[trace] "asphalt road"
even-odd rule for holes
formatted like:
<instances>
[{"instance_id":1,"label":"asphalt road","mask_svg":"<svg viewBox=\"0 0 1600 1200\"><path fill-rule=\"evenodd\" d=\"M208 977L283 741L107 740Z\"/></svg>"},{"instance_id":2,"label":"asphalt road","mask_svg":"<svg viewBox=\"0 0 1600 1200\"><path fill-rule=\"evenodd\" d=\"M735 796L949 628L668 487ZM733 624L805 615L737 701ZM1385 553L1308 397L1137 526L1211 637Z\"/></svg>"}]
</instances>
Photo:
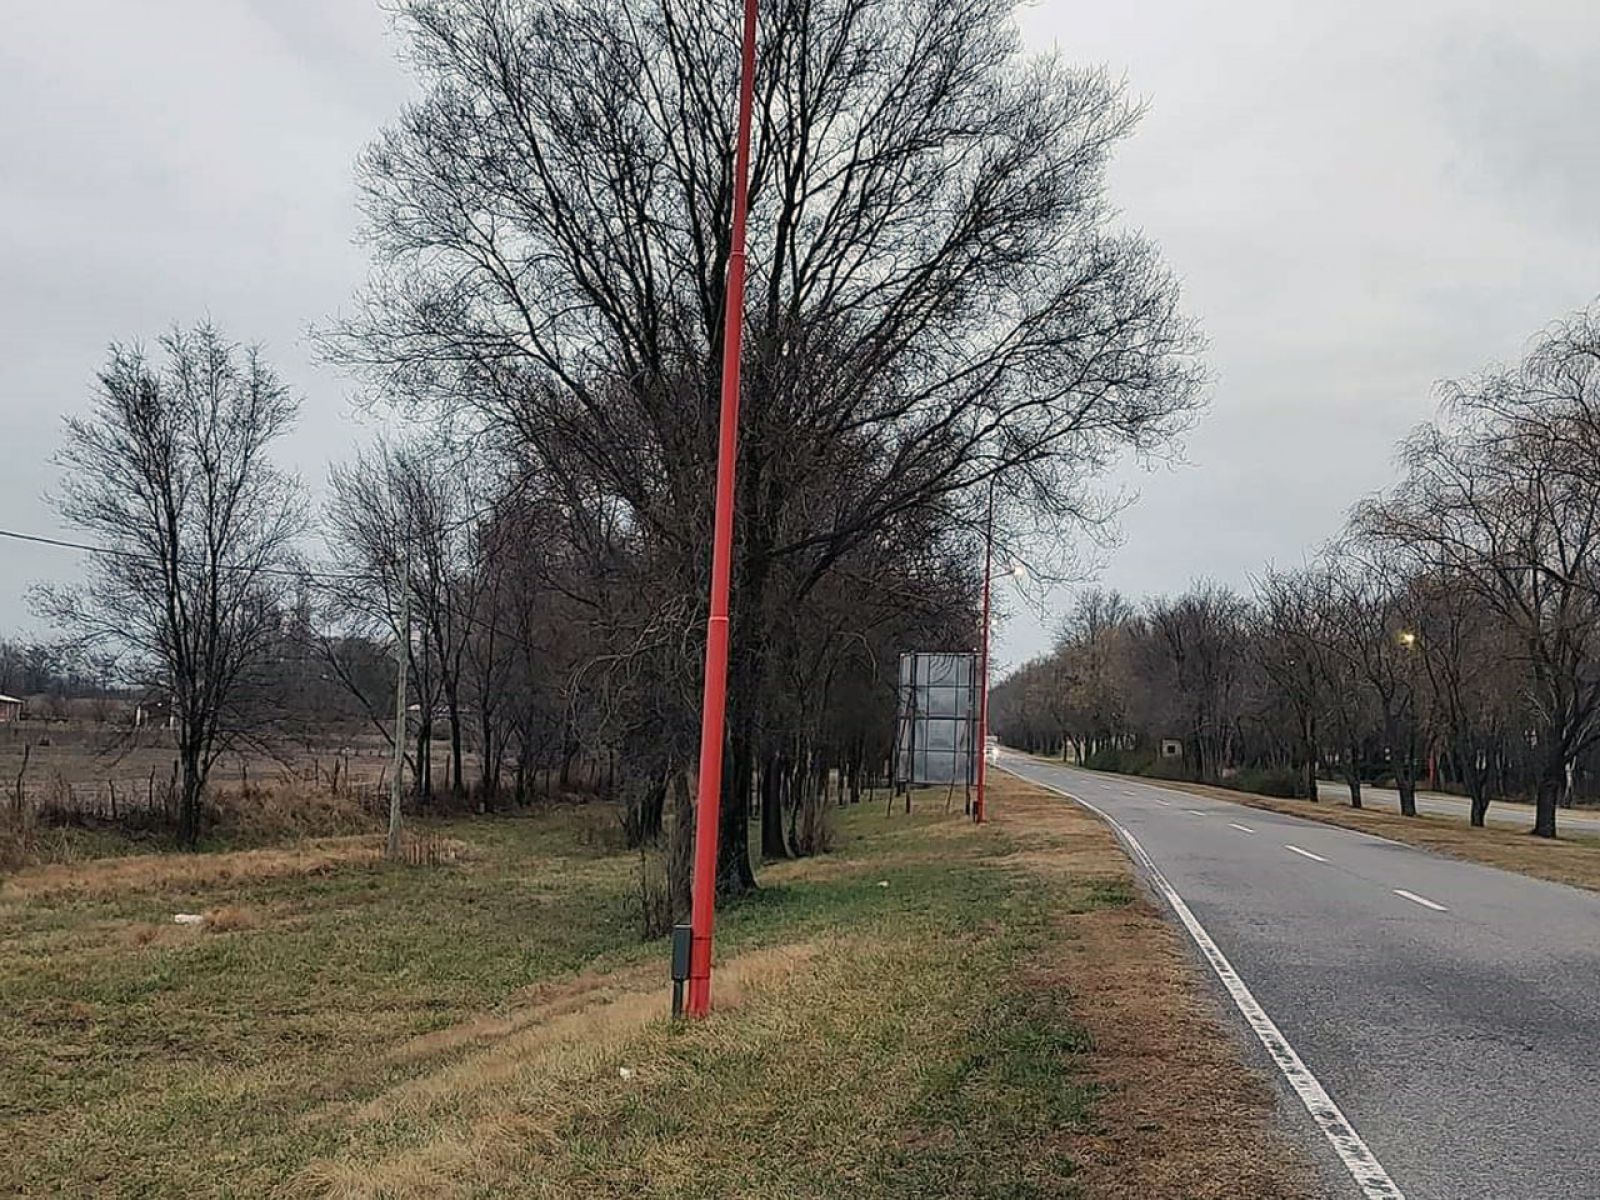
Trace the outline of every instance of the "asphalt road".
<instances>
[{"instance_id":1,"label":"asphalt road","mask_svg":"<svg viewBox=\"0 0 1600 1200\"><path fill-rule=\"evenodd\" d=\"M1459 818L1464 824L1470 820L1470 805L1465 798L1443 793L1419 791L1417 795L1418 812ZM1491 803L1485 819L1492 824L1531 829L1534 819L1534 811L1531 805L1507 803ZM1592 810L1562 809L1557 812L1557 833L1566 832L1600 835L1600 814ZM1394 790L1364 786L1362 792L1363 806L1390 812L1398 812L1398 794ZM1319 797L1324 800L1348 803L1349 789L1343 783L1321 780L1318 789Z\"/></svg>"},{"instance_id":2,"label":"asphalt road","mask_svg":"<svg viewBox=\"0 0 1600 1200\"><path fill-rule=\"evenodd\" d=\"M1349 830L1007 754L1004 768L1087 801L1124 828L1147 858L1140 870L1188 928L1226 1013L1255 1060L1277 1081L1288 1130L1312 1153L1332 1197L1404 1197L1408 1200L1544 1200L1600 1198L1600 895L1438 856ZM1308 1099L1308 1084L1291 1069L1296 1057L1370 1151L1383 1178L1357 1183L1349 1142L1340 1146L1328 1108ZM1238 995L1241 987L1282 1035L1278 1046ZM1206 934L1226 964L1203 948Z\"/></svg>"}]
</instances>

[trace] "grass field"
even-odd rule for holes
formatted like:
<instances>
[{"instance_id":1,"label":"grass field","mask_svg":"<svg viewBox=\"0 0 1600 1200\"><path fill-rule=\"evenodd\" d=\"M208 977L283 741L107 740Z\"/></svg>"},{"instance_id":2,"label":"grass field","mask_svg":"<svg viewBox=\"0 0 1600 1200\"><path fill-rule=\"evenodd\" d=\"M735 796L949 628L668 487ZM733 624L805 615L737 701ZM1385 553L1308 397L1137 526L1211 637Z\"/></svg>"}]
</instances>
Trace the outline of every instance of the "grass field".
<instances>
[{"instance_id":1,"label":"grass field","mask_svg":"<svg viewBox=\"0 0 1600 1200\"><path fill-rule=\"evenodd\" d=\"M838 854L765 869L761 893L720 916L715 1016L687 1026L666 1021L665 946L636 940L634 856L610 848L613 816L600 806L563 808L537 817L453 820L428 831L443 860L435 866L384 865L365 836L194 858L151 856L30 868L0 879L0 1194L110 1196L636 1196L1292 1196L1304 1194L1300 1169L1268 1133L1271 1094L1240 1066L1164 923L1135 895L1127 865L1103 827L1044 794L1007 781L996 790L996 821L982 830L935 809L909 817L862 805L840 814ZM202 926L174 925L174 912L208 913Z\"/></svg>"}]
</instances>

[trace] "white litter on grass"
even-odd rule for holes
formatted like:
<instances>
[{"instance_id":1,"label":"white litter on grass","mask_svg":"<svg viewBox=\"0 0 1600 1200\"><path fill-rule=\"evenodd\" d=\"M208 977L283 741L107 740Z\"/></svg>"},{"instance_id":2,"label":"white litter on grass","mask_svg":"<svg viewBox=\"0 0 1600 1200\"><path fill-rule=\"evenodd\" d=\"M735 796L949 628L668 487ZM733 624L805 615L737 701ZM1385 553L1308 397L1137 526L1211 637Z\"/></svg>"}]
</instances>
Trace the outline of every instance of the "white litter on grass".
<instances>
[{"instance_id":1,"label":"white litter on grass","mask_svg":"<svg viewBox=\"0 0 1600 1200\"><path fill-rule=\"evenodd\" d=\"M185 913L176 913L173 918L174 923L182 925L196 925L203 924L205 920L203 914Z\"/></svg>"},{"instance_id":2,"label":"white litter on grass","mask_svg":"<svg viewBox=\"0 0 1600 1200\"><path fill-rule=\"evenodd\" d=\"M624 1066L619 1068L619 1075L624 1080L630 1080L634 1075L634 1069Z\"/></svg>"},{"instance_id":3,"label":"white litter on grass","mask_svg":"<svg viewBox=\"0 0 1600 1200\"><path fill-rule=\"evenodd\" d=\"M883 888L887 888L891 885L888 880L880 880L877 884L878 887Z\"/></svg>"}]
</instances>

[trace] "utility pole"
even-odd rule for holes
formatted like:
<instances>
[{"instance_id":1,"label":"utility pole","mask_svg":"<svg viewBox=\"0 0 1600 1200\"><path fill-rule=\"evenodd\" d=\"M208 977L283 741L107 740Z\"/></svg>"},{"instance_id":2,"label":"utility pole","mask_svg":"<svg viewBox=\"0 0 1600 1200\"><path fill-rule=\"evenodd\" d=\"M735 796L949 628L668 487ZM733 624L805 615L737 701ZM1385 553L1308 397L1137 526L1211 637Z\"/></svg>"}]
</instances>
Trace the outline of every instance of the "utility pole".
<instances>
[{"instance_id":1,"label":"utility pole","mask_svg":"<svg viewBox=\"0 0 1600 1200\"><path fill-rule=\"evenodd\" d=\"M408 539L401 588L401 614L399 636L397 644L397 675L394 732L394 762L390 793L389 823L386 850L386 858L398 859L401 848L401 809L407 728L406 694L410 647L410 547Z\"/></svg>"},{"instance_id":2,"label":"utility pole","mask_svg":"<svg viewBox=\"0 0 1600 1200\"><path fill-rule=\"evenodd\" d=\"M710 984L725 721L727 668L729 652L729 611L746 248L746 224L758 0L745 0L730 247L726 279L718 459L700 752L698 763L695 851L692 884L691 931L687 1013L701 1018L710 1012Z\"/></svg>"},{"instance_id":3,"label":"utility pole","mask_svg":"<svg viewBox=\"0 0 1600 1200\"><path fill-rule=\"evenodd\" d=\"M986 821L986 785L987 769L990 625L994 507L994 481L991 477L988 491L985 536L985 554L982 597L982 625L979 670L979 696L977 785L974 821L980 824Z\"/></svg>"}]
</instances>

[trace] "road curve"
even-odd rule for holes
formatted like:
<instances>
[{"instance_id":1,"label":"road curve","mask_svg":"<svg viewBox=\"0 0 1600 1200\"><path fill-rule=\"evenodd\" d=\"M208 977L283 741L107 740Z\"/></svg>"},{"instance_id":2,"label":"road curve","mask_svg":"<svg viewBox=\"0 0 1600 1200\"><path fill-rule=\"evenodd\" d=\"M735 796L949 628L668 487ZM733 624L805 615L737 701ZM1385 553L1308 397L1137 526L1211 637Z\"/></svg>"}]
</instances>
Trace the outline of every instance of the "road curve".
<instances>
[{"instance_id":1,"label":"road curve","mask_svg":"<svg viewBox=\"0 0 1600 1200\"><path fill-rule=\"evenodd\" d=\"M1600 895L1434 855L1363 833L1005 753L1004 769L1082 799L1116 823L1135 846L1143 874L1198 941L1213 942L1217 955L1199 947L1226 1011L1252 1057L1278 1082L1285 1122L1318 1163L1330 1197L1404 1196L1408 1200L1583 1200L1600 1199ZM1364 1179L1314 1103L1217 964L1218 956L1380 1167Z\"/></svg>"}]
</instances>

